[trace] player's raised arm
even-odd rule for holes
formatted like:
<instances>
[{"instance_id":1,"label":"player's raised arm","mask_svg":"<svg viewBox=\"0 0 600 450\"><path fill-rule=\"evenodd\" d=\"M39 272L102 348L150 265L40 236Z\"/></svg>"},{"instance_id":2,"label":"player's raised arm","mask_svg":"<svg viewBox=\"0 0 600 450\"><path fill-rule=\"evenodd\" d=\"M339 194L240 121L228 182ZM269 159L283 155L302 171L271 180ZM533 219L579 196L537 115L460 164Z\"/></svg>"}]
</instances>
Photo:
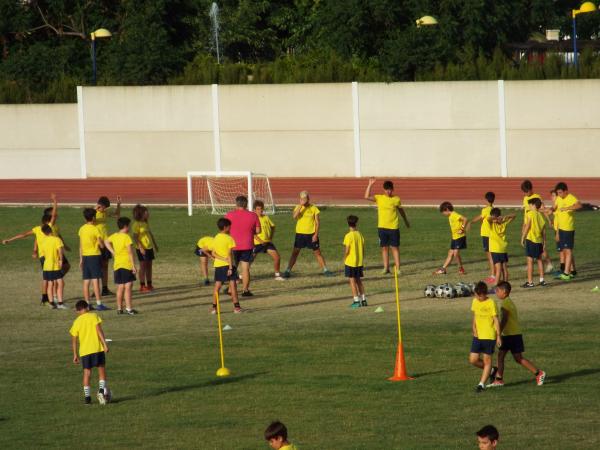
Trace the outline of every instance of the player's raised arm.
<instances>
[{"instance_id":1,"label":"player's raised arm","mask_svg":"<svg viewBox=\"0 0 600 450\"><path fill-rule=\"evenodd\" d=\"M364 199L369 200L367 201L375 202L374 198L371 194L372 186L375 184L376 180L375 178L370 178L364 194Z\"/></svg>"},{"instance_id":2,"label":"player's raised arm","mask_svg":"<svg viewBox=\"0 0 600 450\"><path fill-rule=\"evenodd\" d=\"M25 238L34 234L33 233L31 230L28 230L28 231L18 234L10 238L9 238L2 240L2 243L5 245L11 242L16 240Z\"/></svg>"},{"instance_id":3,"label":"player's raised arm","mask_svg":"<svg viewBox=\"0 0 600 450\"><path fill-rule=\"evenodd\" d=\"M57 202L57 198L56 196L53 192L51 195L52 206L51 217L49 224L52 226L56 223L58 207Z\"/></svg>"}]
</instances>

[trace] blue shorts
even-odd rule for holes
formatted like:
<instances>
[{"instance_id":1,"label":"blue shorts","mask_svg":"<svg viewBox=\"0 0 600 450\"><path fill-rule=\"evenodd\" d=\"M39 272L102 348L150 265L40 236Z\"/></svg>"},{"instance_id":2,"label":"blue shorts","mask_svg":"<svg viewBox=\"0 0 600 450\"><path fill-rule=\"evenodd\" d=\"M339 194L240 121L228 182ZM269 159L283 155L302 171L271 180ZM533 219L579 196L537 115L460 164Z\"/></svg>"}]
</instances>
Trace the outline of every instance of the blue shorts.
<instances>
[{"instance_id":1,"label":"blue shorts","mask_svg":"<svg viewBox=\"0 0 600 450\"><path fill-rule=\"evenodd\" d=\"M399 229L378 228L379 242L380 247L399 247L400 239L400 234Z\"/></svg>"},{"instance_id":2,"label":"blue shorts","mask_svg":"<svg viewBox=\"0 0 600 450\"><path fill-rule=\"evenodd\" d=\"M522 353L525 351L522 335L517 335L502 336L502 343L499 350L509 351L513 354Z\"/></svg>"},{"instance_id":3,"label":"blue shorts","mask_svg":"<svg viewBox=\"0 0 600 450\"><path fill-rule=\"evenodd\" d=\"M208 258L209 256L200 248L196 246L194 253L195 254L200 257L204 257Z\"/></svg>"},{"instance_id":4,"label":"blue shorts","mask_svg":"<svg viewBox=\"0 0 600 450\"><path fill-rule=\"evenodd\" d=\"M151 261L155 259L154 250L152 249L145 249L145 254L142 254L139 249L136 249L137 257L138 257L138 261L142 262L143 261Z\"/></svg>"},{"instance_id":5,"label":"blue shorts","mask_svg":"<svg viewBox=\"0 0 600 450\"><path fill-rule=\"evenodd\" d=\"M114 283L118 285L121 284L126 284L132 282L136 280L136 278L132 271L127 269L122 268L114 271Z\"/></svg>"},{"instance_id":6,"label":"blue shorts","mask_svg":"<svg viewBox=\"0 0 600 450\"><path fill-rule=\"evenodd\" d=\"M83 280L96 279L102 278L102 268L101 264L102 256L100 255L94 255L90 256L82 256L82 276Z\"/></svg>"},{"instance_id":7,"label":"blue shorts","mask_svg":"<svg viewBox=\"0 0 600 450\"><path fill-rule=\"evenodd\" d=\"M507 253L497 253L491 252L492 260L494 264L503 263L507 263L509 259Z\"/></svg>"},{"instance_id":8,"label":"blue shorts","mask_svg":"<svg viewBox=\"0 0 600 450\"><path fill-rule=\"evenodd\" d=\"M466 249L467 247L467 243L466 236L462 236L461 238L457 239L452 239L450 245L450 249L454 250L459 249Z\"/></svg>"},{"instance_id":9,"label":"blue shorts","mask_svg":"<svg viewBox=\"0 0 600 450\"><path fill-rule=\"evenodd\" d=\"M355 267L345 265L345 277L357 279L359 279L363 277L363 266Z\"/></svg>"},{"instance_id":10,"label":"blue shorts","mask_svg":"<svg viewBox=\"0 0 600 450\"><path fill-rule=\"evenodd\" d=\"M82 367L84 369L90 369L94 367L103 366L105 365L105 352L97 352L99 353L94 353L83 356L80 358Z\"/></svg>"},{"instance_id":11,"label":"blue shorts","mask_svg":"<svg viewBox=\"0 0 600 450\"><path fill-rule=\"evenodd\" d=\"M308 248L314 251L320 249L320 244L318 238L314 243L312 240L313 234L304 234L296 233L294 243L294 248L302 249L303 248Z\"/></svg>"},{"instance_id":12,"label":"blue shorts","mask_svg":"<svg viewBox=\"0 0 600 450\"><path fill-rule=\"evenodd\" d=\"M485 339L479 339L473 336L470 352L473 353L482 353L490 355L494 353L496 342L495 340Z\"/></svg>"},{"instance_id":13,"label":"blue shorts","mask_svg":"<svg viewBox=\"0 0 600 450\"><path fill-rule=\"evenodd\" d=\"M236 281L238 278L236 267L233 267L231 276L226 275L230 267L226 266L223 266L221 267L216 267L215 269L214 282L220 282L224 283L230 281Z\"/></svg>"},{"instance_id":14,"label":"blue shorts","mask_svg":"<svg viewBox=\"0 0 600 450\"><path fill-rule=\"evenodd\" d=\"M248 262L248 263L252 261L253 250L251 249L248 249L244 250L233 250L234 264L237 266L241 262Z\"/></svg>"},{"instance_id":15,"label":"blue shorts","mask_svg":"<svg viewBox=\"0 0 600 450\"><path fill-rule=\"evenodd\" d=\"M59 270L55 271L43 271L43 280L48 281L55 281L63 278L64 276L62 270Z\"/></svg>"},{"instance_id":16,"label":"blue shorts","mask_svg":"<svg viewBox=\"0 0 600 450\"><path fill-rule=\"evenodd\" d=\"M277 250L275 246L272 242L267 242L263 244L254 245L253 252L255 255L261 253L267 253L267 251L277 251Z\"/></svg>"},{"instance_id":17,"label":"blue shorts","mask_svg":"<svg viewBox=\"0 0 600 450\"><path fill-rule=\"evenodd\" d=\"M531 241L526 239L525 242L525 250L526 256L535 260L541 259L543 254L544 248L542 243L535 243Z\"/></svg>"},{"instance_id":18,"label":"blue shorts","mask_svg":"<svg viewBox=\"0 0 600 450\"><path fill-rule=\"evenodd\" d=\"M485 252L489 252L489 237L485 236L482 236L482 241L483 249Z\"/></svg>"},{"instance_id":19,"label":"blue shorts","mask_svg":"<svg viewBox=\"0 0 600 450\"><path fill-rule=\"evenodd\" d=\"M574 247L575 231L567 231L559 229L559 242L558 247L560 250L569 249L573 249Z\"/></svg>"}]
</instances>

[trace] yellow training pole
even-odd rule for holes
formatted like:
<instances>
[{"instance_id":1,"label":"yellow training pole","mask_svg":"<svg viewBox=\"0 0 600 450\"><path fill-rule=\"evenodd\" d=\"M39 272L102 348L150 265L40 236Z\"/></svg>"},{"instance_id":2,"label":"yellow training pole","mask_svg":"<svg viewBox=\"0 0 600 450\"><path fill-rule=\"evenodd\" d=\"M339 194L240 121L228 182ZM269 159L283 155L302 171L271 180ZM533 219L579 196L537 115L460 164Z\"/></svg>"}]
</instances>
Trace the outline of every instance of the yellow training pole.
<instances>
[{"instance_id":1,"label":"yellow training pole","mask_svg":"<svg viewBox=\"0 0 600 450\"><path fill-rule=\"evenodd\" d=\"M401 325L400 310L399 293L398 270L399 270L397 266L395 266L394 274L395 284L395 295L397 311L397 317L398 339L398 345L402 345Z\"/></svg>"},{"instance_id":2,"label":"yellow training pole","mask_svg":"<svg viewBox=\"0 0 600 450\"><path fill-rule=\"evenodd\" d=\"M402 341L399 294L399 289L398 274L399 268L395 265L394 273L397 314L397 318L398 340L396 360L395 364L394 375L387 379L391 381L404 381L414 379L407 376Z\"/></svg>"},{"instance_id":3,"label":"yellow training pole","mask_svg":"<svg viewBox=\"0 0 600 450\"><path fill-rule=\"evenodd\" d=\"M217 314L219 337L221 367L217 370L216 375L219 377L225 377L230 375L230 371L225 367L224 360L224 352L222 331L220 311L220 305L219 294L217 291L215 295L216 296Z\"/></svg>"}]
</instances>

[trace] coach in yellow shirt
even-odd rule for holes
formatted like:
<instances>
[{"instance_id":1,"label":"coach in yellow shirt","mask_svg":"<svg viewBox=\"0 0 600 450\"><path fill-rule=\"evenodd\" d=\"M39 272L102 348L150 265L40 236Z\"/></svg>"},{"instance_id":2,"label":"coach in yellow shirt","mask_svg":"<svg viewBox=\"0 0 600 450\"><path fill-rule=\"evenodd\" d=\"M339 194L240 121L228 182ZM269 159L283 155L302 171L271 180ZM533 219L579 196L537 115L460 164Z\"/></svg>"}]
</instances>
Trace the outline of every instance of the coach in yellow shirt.
<instances>
[{"instance_id":1,"label":"coach in yellow shirt","mask_svg":"<svg viewBox=\"0 0 600 450\"><path fill-rule=\"evenodd\" d=\"M575 234L575 221L574 212L582 207L581 203L574 195L569 193L566 183L560 181L555 188L557 196L553 208L557 220L559 240L559 247L564 260L564 268L562 273L558 278L564 281L570 281L576 274L573 268L573 254Z\"/></svg>"},{"instance_id":2,"label":"coach in yellow shirt","mask_svg":"<svg viewBox=\"0 0 600 450\"><path fill-rule=\"evenodd\" d=\"M383 184L384 194L371 195L372 187L377 180L374 178L370 178L364 196L365 199L376 204L378 213L378 226L379 244L381 248L383 264L383 274L390 274L389 265L389 249L391 248L395 265L398 269L400 264L399 249L400 236L399 227L399 217L401 216L407 228L411 228L405 212L401 205L401 201L400 197L394 194L394 186L392 181L386 180Z\"/></svg>"}]
</instances>

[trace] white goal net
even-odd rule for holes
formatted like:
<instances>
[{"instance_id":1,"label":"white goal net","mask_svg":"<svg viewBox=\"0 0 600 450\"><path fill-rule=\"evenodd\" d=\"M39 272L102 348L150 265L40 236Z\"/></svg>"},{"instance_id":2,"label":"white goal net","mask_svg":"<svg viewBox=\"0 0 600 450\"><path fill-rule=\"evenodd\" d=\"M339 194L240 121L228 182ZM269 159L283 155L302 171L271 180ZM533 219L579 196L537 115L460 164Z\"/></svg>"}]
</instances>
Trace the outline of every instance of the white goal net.
<instances>
[{"instance_id":1,"label":"white goal net","mask_svg":"<svg viewBox=\"0 0 600 450\"><path fill-rule=\"evenodd\" d=\"M248 208L252 209L254 200L264 201L266 214L274 214L275 207L268 177L266 175L247 172L187 172L188 215L192 216L195 209L217 215L222 215L235 208L235 200L237 196L244 195L248 198Z\"/></svg>"}]
</instances>

